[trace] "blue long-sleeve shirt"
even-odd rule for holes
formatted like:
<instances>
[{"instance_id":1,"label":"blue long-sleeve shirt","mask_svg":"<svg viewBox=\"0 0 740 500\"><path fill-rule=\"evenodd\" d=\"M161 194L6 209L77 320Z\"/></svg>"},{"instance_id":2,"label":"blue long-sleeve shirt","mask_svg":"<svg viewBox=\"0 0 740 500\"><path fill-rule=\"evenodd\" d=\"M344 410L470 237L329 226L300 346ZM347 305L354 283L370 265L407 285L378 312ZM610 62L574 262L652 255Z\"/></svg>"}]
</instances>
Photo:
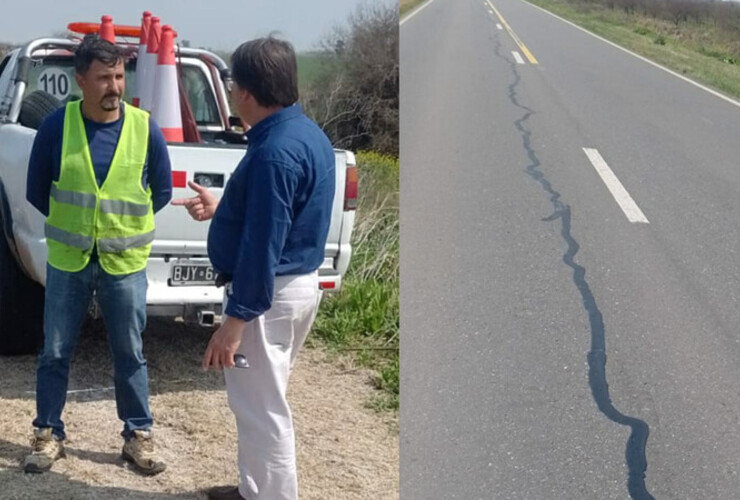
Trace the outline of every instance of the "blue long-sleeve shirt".
<instances>
[{"instance_id":1,"label":"blue long-sleeve shirt","mask_svg":"<svg viewBox=\"0 0 740 500\"><path fill-rule=\"evenodd\" d=\"M230 178L211 223L208 239L208 253L215 270L232 276L233 282L225 314L247 321L254 319L270 308L274 289L274 276L308 273L318 269L323 260L335 188L334 152L328 139L321 129L303 114L299 104L282 109L259 122L247 132L248 150Z\"/></svg>"},{"instance_id":2,"label":"blue long-sleeve shirt","mask_svg":"<svg viewBox=\"0 0 740 500\"><path fill-rule=\"evenodd\" d=\"M65 108L63 107L47 117L39 128L32 148L27 176L27 200L44 215L48 217L50 189L53 181L58 181L60 175L63 129ZM155 213L170 202L172 194L171 166L165 140L161 131L154 121L150 117L148 148L142 179L142 187L151 186L153 207ZM102 185L107 175L118 142L123 120L123 106L121 116L116 122L100 123L83 118L89 149L98 186Z\"/></svg>"}]
</instances>

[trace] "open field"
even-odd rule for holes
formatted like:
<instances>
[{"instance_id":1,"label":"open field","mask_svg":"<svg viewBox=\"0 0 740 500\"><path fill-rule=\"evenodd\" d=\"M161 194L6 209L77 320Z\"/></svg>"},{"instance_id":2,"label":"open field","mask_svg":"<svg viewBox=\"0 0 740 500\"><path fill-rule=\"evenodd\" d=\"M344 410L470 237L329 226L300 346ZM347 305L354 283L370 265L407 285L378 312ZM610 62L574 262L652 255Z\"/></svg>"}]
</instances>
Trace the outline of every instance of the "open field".
<instances>
[{"instance_id":1,"label":"open field","mask_svg":"<svg viewBox=\"0 0 740 500\"><path fill-rule=\"evenodd\" d=\"M558 0L527 0L530 2L573 22L582 27L696 81L703 83L731 96L740 97L740 66L722 34L707 23L684 23L677 26L669 21L653 18L636 13L629 13L592 4L573 4Z\"/></svg>"}]
</instances>

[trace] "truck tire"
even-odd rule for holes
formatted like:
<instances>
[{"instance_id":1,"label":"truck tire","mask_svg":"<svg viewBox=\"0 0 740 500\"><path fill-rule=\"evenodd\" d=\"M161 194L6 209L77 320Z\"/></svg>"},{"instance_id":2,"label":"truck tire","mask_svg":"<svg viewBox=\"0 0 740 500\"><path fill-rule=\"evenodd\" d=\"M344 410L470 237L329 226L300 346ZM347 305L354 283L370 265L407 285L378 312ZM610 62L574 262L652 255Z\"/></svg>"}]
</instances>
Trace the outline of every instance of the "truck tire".
<instances>
[{"instance_id":1,"label":"truck tire","mask_svg":"<svg viewBox=\"0 0 740 500\"><path fill-rule=\"evenodd\" d=\"M45 118L54 111L63 106L62 102L51 94L41 90L37 90L26 96L23 100L19 116L19 123L26 127L38 130L38 129Z\"/></svg>"},{"instance_id":2,"label":"truck tire","mask_svg":"<svg viewBox=\"0 0 740 500\"><path fill-rule=\"evenodd\" d=\"M39 351L43 343L43 324L44 288L26 276L18 265L11 251L5 235L4 227L0 227L0 355L12 355L33 354ZM0 199L0 203L6 203L5 199Z\"/></svg>"}]
</instances>

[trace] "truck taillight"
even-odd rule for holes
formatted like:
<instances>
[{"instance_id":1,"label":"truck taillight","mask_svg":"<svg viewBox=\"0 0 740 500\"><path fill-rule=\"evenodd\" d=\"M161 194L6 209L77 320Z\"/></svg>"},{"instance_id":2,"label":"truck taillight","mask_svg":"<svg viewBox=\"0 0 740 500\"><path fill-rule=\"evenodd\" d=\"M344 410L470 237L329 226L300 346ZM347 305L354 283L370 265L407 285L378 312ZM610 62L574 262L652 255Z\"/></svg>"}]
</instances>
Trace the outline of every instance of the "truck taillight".
<instances>
[{"instance_id":1,"label":"truck taillight","mask_svg":"<svg viewBox=\"0 0 740 500\"><path fill-rule=\"evenodd\" d=\"M345 211L354 210L357 208L358 189L358 180L357 167L354 165L347 165L346 174L344 208Z\"/></svg>"}]
</instances>

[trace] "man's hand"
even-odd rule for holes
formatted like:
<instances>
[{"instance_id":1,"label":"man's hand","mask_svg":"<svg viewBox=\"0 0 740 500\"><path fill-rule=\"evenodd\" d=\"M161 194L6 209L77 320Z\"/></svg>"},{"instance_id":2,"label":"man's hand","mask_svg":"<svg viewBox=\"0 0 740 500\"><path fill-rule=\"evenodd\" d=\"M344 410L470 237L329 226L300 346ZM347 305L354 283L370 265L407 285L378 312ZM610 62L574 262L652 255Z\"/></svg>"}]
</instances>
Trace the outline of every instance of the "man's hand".
<instances>
[{"instance_id":1,"label":"man's hand","mask_svg":"<svg viewBox=\"0 0 740 500\"><path fill-rule=\"evenodd\" d=\"M204 221L212 218L218 205L218 201L214 195L210 193L208 189L192 181L188 181L188 186L198 194L194 197L171 200L171 204L177 206L185 206L192 218L198 221Z\"/></svg>"},{"instance_id":2,"label":"man's hand","mask_svg":"<svg viewBox=\"0 0 740 500\"><path fill-rule=\"evenodd\" d=\"M204 370L206 370L211 367L215 370L220 370L223 368L232 368L234 365L234 356L239 346L241 341L245 323L243 320L225 315L226 320L222 324L213 334L206 349L202 364Z\"/></svg>"}]
</instances>

